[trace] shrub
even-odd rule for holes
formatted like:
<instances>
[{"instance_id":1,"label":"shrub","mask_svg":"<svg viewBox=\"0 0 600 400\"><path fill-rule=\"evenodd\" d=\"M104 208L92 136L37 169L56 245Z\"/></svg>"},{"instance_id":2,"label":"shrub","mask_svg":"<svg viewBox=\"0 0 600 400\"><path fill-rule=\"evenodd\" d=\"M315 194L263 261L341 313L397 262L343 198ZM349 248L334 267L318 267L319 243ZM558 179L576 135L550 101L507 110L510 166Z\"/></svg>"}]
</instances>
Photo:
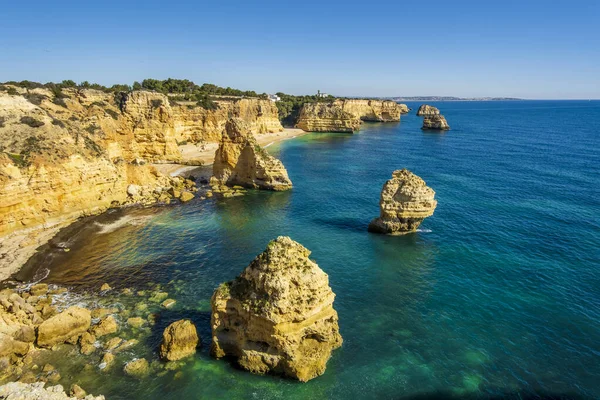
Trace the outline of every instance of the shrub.
<instances>
[{"instance_id":1,"label":"shrub","mask_svg":"<svg viewBox=\"0 0 600 400\"><path fill-rule=\"evenodd\" d=\"M91 125L84 129L89 133L92 134L98 129L98 127L94 125Z\"/></svg>"},{"instance_id":2,"label":"shrub","mask_svg":"<svg viewBox=\"0 0 600 400\"><path fill-rule=\"evenodd\" d=\"M218 107L217 103L216 103L210 99L208 95L198 95L197 98L197 105L207 110L214 110L218 108Z\"/></svg>"},{"instance_id":3,"label":"shrub","mask_svg":"<svg viewBox=\"0 0 600 400\"><path fill-rule=\"evenodd\" d=\"M67 105L63 97L56 97L51 101L55 104L61 106L65 108L67 108Z\"/></svg>"},{"instance_id":4,"label":"shrub","mask_svg":"<svg viewBox=\"0 0 600 400\"><path fill-rule=\"evenodd\" d=\"M62 121L55 119L53 119L52 122L53 125L58 126L62 128L65 128L66 127L64 123Z\"/></svg>"},{"instance_id":5,"label":"shrub","mask_svg":"<svg viewBox=\"0 0 600 400\"><path fill-rule=\"evenodd\" d=\"M105 109L106 113L108 113L114 120L118 120L119 115L120 114L115 111L111 109Z\"/></svg>"},{"instance_id":6,"label":"shrub","mask_svg":"<svg viewBox=\"0 0 600 400\"><path fill-rule=\"evenodd\" d=\"M11 95L17 95L20 93L13 87L9 87L7 91L8 94Z\"/></svg>"},{"instance_id":7,"label":"shrub","mask_svg":"<svg viewBox=\"0 0 600 400\"><path fill-rule=\"evenodd\" d=\"M29 92L23 96L31 103L37 106L41 105L41 104L43 100L47 99L47 97L41 94L33 93L29 93Z\"/></svg>"},{"instance_id":8,"label":"shrub","mask_svg":"<svg viewBox=\"0 0 600 400\"><path fill-rule=\"evenodd\" d=\"M20 119L20 122L34 128L40 127L44 125L44 122L38 120L32 117L28 116L25 116ZM28 140L31 139L30 137Z\"/></svg>"},{"instance_id":9,"label":"shrub","mask_svg":"<svg viewBox=\"0 0 600 400\"><path fill-rule=\"evenodd\" d=\"M153 108L158 108L162 106L163 105L163 101L160 99L154 99L150 101Z\"/></svg>"}]
</instances>

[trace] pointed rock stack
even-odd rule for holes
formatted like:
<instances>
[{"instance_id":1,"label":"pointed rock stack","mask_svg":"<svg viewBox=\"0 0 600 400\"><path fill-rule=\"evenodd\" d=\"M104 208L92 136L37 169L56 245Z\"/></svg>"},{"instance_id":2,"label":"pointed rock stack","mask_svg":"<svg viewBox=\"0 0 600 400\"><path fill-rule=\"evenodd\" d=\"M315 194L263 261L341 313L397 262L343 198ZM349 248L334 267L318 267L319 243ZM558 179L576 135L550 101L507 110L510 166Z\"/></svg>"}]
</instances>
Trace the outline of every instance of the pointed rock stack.
<instances>
[{"instance_id":1,"label":"pointed rock stack","mask_svg":"<svg viewBox=\"0 0 600 400\"><path fill-rule=\"evenodd\" d=\"M450 128L445 118L436 107L428 105L421 105L418 110L417 113L418 116L424 116L422 130L449 130Z\"/></svg>"},{"instance_id":2,"label":"pointed rock stack","mask_svg":"<svg viewBox=\"0 0 600 400\"><path fill-rule=\"evenodd\" d=\"M391 179L384 184L381 194L380 201L380 217L374 219L369 225L368 229L372 232L388 234L401 234L415 231L424 219L432 215L437 205L437 201L434 199L435 193L431 188L427 186L424 180L406 169L394 171Z\"/></svg>"},{"instance_id":3,"label":"pointed rock stack","mask_svg":"<svg viewBox=\"0 0 600 400\"><path fill-rule=\"evenodd\" d=\"M218 150L216 151L211 184L233 186L237 185L245 187L280 191L292 189L292 184L286 170L281 161L272 156L259 145L251 132L249 124L238 118L234 118L227 121Z\"/></svg>"},{"instance_id":4,"label":"pointed rock stack","mask_svg":"<svg viewBox=\"0 0 600 400\"><path fill-rule=\"evenodd\" d=\"M279 237L269 243L266 250L262 253L233 281L221 285L212 296L212 339L211 354L217 358L228 356L235 357L240 366L254 373L275 373L303 381L307 381L323 374L332 351L342 345L342 339L339 333L337 312L333 308L334 294L329 286L328 277L309 257L310 251L288 237Z\"/></svg>"}]
</instances>

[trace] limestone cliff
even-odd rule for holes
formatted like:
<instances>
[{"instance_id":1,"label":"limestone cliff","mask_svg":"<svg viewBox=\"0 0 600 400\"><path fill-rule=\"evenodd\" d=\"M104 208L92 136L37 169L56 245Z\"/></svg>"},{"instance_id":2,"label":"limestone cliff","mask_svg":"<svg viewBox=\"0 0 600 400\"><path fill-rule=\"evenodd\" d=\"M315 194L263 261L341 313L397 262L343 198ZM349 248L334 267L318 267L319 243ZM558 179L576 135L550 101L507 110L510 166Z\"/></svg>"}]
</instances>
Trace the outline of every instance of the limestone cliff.
<instances>
[{"instance_id":1,"label":"limestone cliff","mask_svg":"<svg viewBox=\"0 0 600 400\"><path fill-rule=\"evenodd\" d=\"M259 146L251 131L250 125L239 118L234 118L226 122L219 147L216 152L213 167L213 176L211 180L211 184L232 186L237 185L245 187L273 190L286 190L291 189L292 185L285 168L282 163Z\"/></svg>"},{"instance_id":2,"label":"limestone cliff","mask_svg":"<svg viewBox=\"0 0 600 400\"><path fill-rule=\"evenodd\" d=\"M299 115L296 127L309 132L338 132L351 133L360 129L361 121L359 118L348 112L343 110L340 104L318 102L320 103L307 103L303 105Z\"/></svg>"},{"instance_id":3,"label":"limestone cliff","mask_svg":"<svg viewBox=\"0 0 600 400\"><path fill-rule=\"evenodd\" d=\"M332 351L342 345L342 339L339 333L337 312L333 309L334 294L329 286L328 277L309 257L310 251L288 237L277 237L234 281L221 285L212 296L212 339L211 354L216 357L233 356L242 368L261 374L269 372L307 381L323 374Z\"/></svg>"},{"instance_id":4,"label":"limestone cliff","mask_svg":"<svg viewBox=\"0 0 600 400\"><path fill-rule=\"evenodd\" d=\"M440 111L436 107L424 104L420 106L417 112L417 116L423 116L436 115L440 114Z\"/></svg>"},{"instance_id":5,"label":"limestone cliff","mask_svg":"<svg viewBox=\"0 0 600 400\"><path fill-rule=\"evenodd\" d=\"M398 104L398 106L400 109L401 114L407 114L410 110L410 108L405 104Z\"/></svg>"},{"instance_id":6,"label":"limestone cliff","mask_svg":"<svg viewBox=\"0 0 600 400\"><path fill-rule=\"evenodd\" d=\"M207 110L201 107L185 104L173 106L176 138L180 142L184 141L193 143L204 142L220 142L221 134L228 119L232 117L240 118L248 124L253 134L280 132L283 128L279 120L277 108L270 100L242 98L228 101L221 100L216 102L219 107L215 110Z\"/></svg>"},{"instance_id":7,"label":"limestone cliff","mask_svg":"<svg viewBox=\"0 0 600 400\"><path fill-rule=\"evenodd\" d=\"M340 99L334 101L334 105L339 105L344 111L353 115L363 121L380 122L395 122L400 121L402 110L399 104L390 100L349 99L344 100Z\"/></svg>"},{"instance_id":8,"label":"limestone cliff","mask_svg":"<svg viewBox=\"0 0 600 400\"><path fill-rule=\"evenodd\" d=\"M424 180L406 169L394 171L391 179L384 184L381 194L380 201L380 216L372 221L369 226L369 231L378 233L395 234L400 234L415 231L424 219L432 215L437 205L437 201L434 199L435 193L431 188L427 186Z\"/></svg>"},{"instance_id":9,"label":"limestone cliff","mask_svg":"<svg viewBox=\"0 0 600 400\"><path fill-rule=\"evenodd\" d=\"M442 115L432 115L424 117L422 129L425 130L449 130L450 128L444 116Z\"/></svg>"}]
</instances>

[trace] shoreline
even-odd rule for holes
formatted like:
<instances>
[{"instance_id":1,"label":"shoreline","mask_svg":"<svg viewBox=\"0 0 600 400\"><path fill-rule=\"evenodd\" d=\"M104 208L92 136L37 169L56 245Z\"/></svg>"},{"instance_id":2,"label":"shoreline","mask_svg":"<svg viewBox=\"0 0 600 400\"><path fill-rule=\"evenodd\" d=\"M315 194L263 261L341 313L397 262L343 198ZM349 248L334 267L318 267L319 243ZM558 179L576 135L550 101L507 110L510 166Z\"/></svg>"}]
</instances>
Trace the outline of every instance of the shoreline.
<instances>
[{"instance_id":1,"label":"shoreline","mask_svg":"<svg viewBox=\"0 0 600 400\"><path fill-rule=\"evenodd\" d=\"M219 143L214 142L199 146L195 144L188 144L179 146L183 159L183 163L156 163L150 164L154 167L161 173L172 177L177 176L188 176L184 173L193 171L199 168L207 167L213 164L216 150L218 149ZM259 145L266 149L274 144L278 143L311 133L297 128L284 128L281 132L258 134L254 135Z\"/></svg>"}]
</instances>

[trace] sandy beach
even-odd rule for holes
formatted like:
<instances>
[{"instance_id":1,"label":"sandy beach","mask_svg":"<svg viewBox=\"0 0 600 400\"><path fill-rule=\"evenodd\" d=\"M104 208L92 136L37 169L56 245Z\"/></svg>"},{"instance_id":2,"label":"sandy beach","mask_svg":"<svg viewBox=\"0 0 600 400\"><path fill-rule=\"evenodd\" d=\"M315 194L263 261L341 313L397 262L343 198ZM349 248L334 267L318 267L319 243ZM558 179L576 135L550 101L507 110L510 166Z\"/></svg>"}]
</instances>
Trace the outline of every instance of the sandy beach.
<instances>
[{"instance_id":1,"label":"sandy beach","mask_svg":"<svg viewBox=\"0 0 600 400\"><path fill-rule=\"evenodd\" d=\"M167 175L175 176L180 175L186 175L202 166L212 165L216 151L218 147L218 143L210 143L202 145L190 144L179 146L183 159L183 163L153 164L160 173ZM257 141L262 147L267 148L273 144L310 133L301 129L291 128L285 128L282 132L259 134L255 134Z\"/></svg>"}]
</instances>

